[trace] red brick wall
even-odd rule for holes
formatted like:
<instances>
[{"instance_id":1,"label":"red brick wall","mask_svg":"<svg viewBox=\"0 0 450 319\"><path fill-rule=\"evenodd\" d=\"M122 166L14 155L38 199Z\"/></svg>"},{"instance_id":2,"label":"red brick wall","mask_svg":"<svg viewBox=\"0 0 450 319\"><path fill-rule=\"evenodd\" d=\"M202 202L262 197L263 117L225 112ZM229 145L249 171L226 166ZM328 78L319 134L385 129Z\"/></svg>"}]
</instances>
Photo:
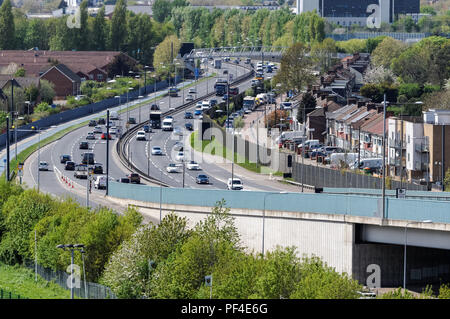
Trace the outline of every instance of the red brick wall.
<instances>
[{"instance_id":1,"label":"red brick wall","mask_svg":"<svg viewBox=\"0 0 450 319\"><path fill-rule=\"evenodd\" d=\"M78 84L73 84L73 82L63 74L55 68L54 68L41 77L41 78L49 81L54 84L54 87L56 98L64 98L70 95L76 95L77 93L76 86L74 86Z\"/></svg>"}]
</instances>

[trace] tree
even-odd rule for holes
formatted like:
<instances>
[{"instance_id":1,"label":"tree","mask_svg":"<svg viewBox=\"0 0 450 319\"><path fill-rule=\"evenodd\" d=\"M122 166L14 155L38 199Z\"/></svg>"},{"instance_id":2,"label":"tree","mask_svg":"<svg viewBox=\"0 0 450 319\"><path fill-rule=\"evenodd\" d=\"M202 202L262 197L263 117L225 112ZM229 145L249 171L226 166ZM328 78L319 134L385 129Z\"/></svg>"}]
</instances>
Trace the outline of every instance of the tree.
<instances>
[{"instance_id":1,"label":"tree","mask_svg":"<svg viewBox=\"0 0 450 319\"><path fill-rule=\"evenodd\" d=\"M25 40L25 44L27 48L32 48L36 47L42 50L48 50L48 30L44 20L40 19L30 19L28 27L26 31Z\"/></svg>"},{"instance_id":2,"label":"tree","mask_svg":"<svg viewBox=\"0 0 450 319\"><path fill-rule=\"evenodd\" d=\"M172 7L170 1L166 0L155 0L152 7L153 18L158 22L161 23L163 22L170 16Z\"/></svg>"},{"instance_id":3,"label":"tree","mask_svg":"<svg viewBox=\"0 0 450 319\"><path fill-rule=\"evenodd\" d=\"M181 47L181 41L174 35L167 36L156 48L154 55L154 60L153 64L155 69L159 74L163 73L167 75L171 74L174 70L173 63L173 58L175 58L179 51Z\"/></svg>"},{"instance_id":4,"label":"tree","mask_svg":"<svg viewBox=\"0 0 450 319\"><path fill-rule=\"evenodd\" d=\"M127 28L125 27L127 24L127 0L118 0L115 6L111 21L111 25L109 37L110 41L110 48L117 51L121 50L127 39Z\"/></svg>"},{"instance_id":5,"label":"tree","mask_svg":"<svg viewBox=\"0 0 450 319\"><path fill-rule=\"evenodd\" d=\"M274 82L281 84L281 90L286 92L291 90L299 92L303 90L313 82L315 78L313 74L314 61L309 55L307 47L301 43L297 43L288 48L287 51L283 55L281 61L281 66L279 72L274 77Z\"/></svg>"},{"instance_id":6,"label":"tree","mask_svg":"<svg viewBox=\"0 0 450 319\"><path fill-rule=\"evenodd\" d=\"M5 50L10 50L15 49L15 23L13 14L12 9L11 0L4 0L0 8L0 35L1 33L0 42L0 49Z\"/></svg>"},{"instance_id":7,"label":"tree","mask_svg":"<svg viewBox=\"0 0 450 319\"><path fill-rule=\"evenodd\" d=\"M372 83L368 83L363 86L360 90L361 95L365 97L370 98L373 102L377 103L381 103L384 99L384 95L386 92L386 100L392 103L397 102L398 92L398 88L394 85L386 83L376 84Z\"/></svg>"},{"instance_id":8,"label":"tree","mask_svg":"<svg viewBox=\"0 0 450 319\"><path fill-rule=\"evenodd\" d=\"M54 84L46 80L42 79L40 81L40 92L41 100L46 103L51 104L53 103L53 98L55 97Z\"/></svg>"},{"instance_id":9,"label":"tree","mask_svg":"<svg viewBox=\"0 0 450 319\"><path fill-rule=\"evenodd\" d=\"M93 50L97 50L102 51L106 50L108 30L107 28L108 26L106 22L105 15L105 6L102 6L98 12L97 15L94 20L93 27L93 35L92 33L93 39L92 44L91 46Z\"/></svg>"},{"instance_id":10,"label":"tree","mask_svg":"<svg viewBox=\"0 0 450 319\"><path fill-rule=\"evenodd\" d=\"M392 71L392 70L386 68L382 65L378 66L369 65L369 66L365 72L363 78L364 76L364 83L378 84L385 83L393 84L393 83L397 82L397 78Z\"/></svg>"},{"instance_id":11,"label":"tree","mask_svg":"<svg viewBox=\"0 0 450 319\"><path fill-rule=\"evenodd\" d=\"M333 58L332 59L332 54L337 52L336 46L336 42L330 38L325 38L322 42L318 42L314 43L311 47L311 54L320 65L322 72L326 72L335 62Z\"/></svg>"}]
</instances>

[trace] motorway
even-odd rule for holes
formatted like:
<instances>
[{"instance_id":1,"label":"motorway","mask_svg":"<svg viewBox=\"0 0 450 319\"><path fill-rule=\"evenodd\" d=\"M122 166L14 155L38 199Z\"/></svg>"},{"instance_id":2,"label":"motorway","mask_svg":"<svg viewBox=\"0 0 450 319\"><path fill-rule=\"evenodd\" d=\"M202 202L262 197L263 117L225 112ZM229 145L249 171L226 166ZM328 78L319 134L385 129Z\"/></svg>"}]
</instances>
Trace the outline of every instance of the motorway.
<instances>
[{"instance_id":1,"label":"motorway","mask_svg":"<svg viewBox=\"0 0 450 319\"><path fill-rule=\"evenodd\" d=\"M103 164L104 173L106 173L106 140L100 140L100 134L95 134L96 140L86 140L87 133L92 132L93 128L86 125L67 134L58 140L41 149L40 153L36 152L25 162L24 180L29 186L34 187L38 185L41 191L63 197L71 197L82 204L86 204L86 199L89 195L89 206L93 207L102 206L110 206L105 197L105 190L98 190L94 188L92 182L92 193L88 195L86 191L87 180L75 179L72 171L64 171L64 164L60 163L59 156L65 154L70 155L75 163L79 163L83 152L93 152L97 163ZM128 154L130 161L143 172L149 171L151 177L161 180L172 187L183 187L183 173L166 173L166 166L170 163L175 161L173 147L175 143L184 139L171 133L155 129L145 141L136 141L134 137L129 145ZM202 168L199 172L185 169L184 182L185 187L195 188L226 189L226 180L231 176L229 171L223 167L214 163L200 162L195 158ZM109 179L115 181L132 172L120 162L116 149L117 136L112 135L109 150L110 157L109 166ZM152 102L125 112L126 104L119 107L123 112L119 114L120 119L113 122L124 130L127 117L134 117L138 122L147 120ZM164 96L157 101L162 112L184 105L183 99L188 93L188 88L181 88L178 97L172 97ZM278 185L269 185L256 181L243 180L244 184L244 190L279 191ZM228 69L229 73L235 78L249 71L239 65L234 65L223 63L221 70L211 70L217 73L217 77L224 78L223 69ZM198 98L212 92L215 78L208 78L191 86L196 88ZM195 179L198 173L208 174L210 181L210 185L202 185L196 184ZM154 146L160 146L163 150L164 156L147 156L149 149ZM185 120L183 111L174 115L175 125L184 128ZM49 165L50 171L37 171L38 161L46 161ZM251 86L249 79L238 86L241 93ZM89 150L78 149L81 141L89 141ZM200 121L190 120L194 125L194 131ZM138 102L128 103L129 107ZM218 100L222 97L213 97ZM184 138L189 138L185 133ZM146 183L142 178L141 183ZM102 131L106 131L105 125Z\"/></svg>"}]
</instances>

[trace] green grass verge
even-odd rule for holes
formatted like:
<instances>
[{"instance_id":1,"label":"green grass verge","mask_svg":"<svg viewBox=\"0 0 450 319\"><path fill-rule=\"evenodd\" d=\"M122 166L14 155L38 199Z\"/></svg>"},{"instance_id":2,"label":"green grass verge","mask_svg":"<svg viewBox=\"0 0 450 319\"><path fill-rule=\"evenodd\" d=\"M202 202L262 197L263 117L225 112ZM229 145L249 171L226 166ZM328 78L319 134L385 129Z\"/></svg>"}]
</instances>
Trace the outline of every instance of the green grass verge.
<instances>
[{"instance_id":1,"label":"green grass verge","mask_svg":"<svg viewBox=\"0 0 450 319\"><path fill-rule=\"evenodd\" d=\"M191 147L197 151L202 152L213 155L218 155L231 161L233 155L231 150L225 147L217 140L213 138L211 141L196 141L198 138L198 131L196 131L190 135L190 143ZM255 173L264 174L269 174L271 173L277 176L282 176L282 173L271 170L269 167L265 166L259 165L255 162L251 162L247 159L236 152L234 155L234 163L246 169Z\"/></svg>"},{"instance_id":2,"label":"green grass verge","mask_svg":"<svg viewBox=\"0 0 450 319\"><path fill-rule=\"evenodd\" d=\"M33 299L70 299L70 290L64 289L55 283L46 281L38 275L36 283L33 270L23 267L17 266L11 266L0 264L0 289L18 295L22 298ZM5 291L3 296L5 297ZM8 298L7 294L6 298Z\"/></svg>"}]
</instances>

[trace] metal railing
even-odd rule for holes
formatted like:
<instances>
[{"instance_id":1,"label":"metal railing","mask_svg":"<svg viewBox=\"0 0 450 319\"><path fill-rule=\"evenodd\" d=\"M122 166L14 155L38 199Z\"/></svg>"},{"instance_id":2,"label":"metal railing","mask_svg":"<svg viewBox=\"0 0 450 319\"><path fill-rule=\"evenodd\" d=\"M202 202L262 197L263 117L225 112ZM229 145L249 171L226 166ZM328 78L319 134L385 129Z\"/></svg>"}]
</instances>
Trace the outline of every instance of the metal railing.
<instances>
[{"instance_id":1,"label":"metal railing","mask_svg":"<svg viewBox=\"0 0 450 319\"><path fill-rule=\"evenodd\" d=\"M13 293L10 291L4 290L0 288L0 299L29 299L27 298L22 296L18 294Z\"/></svg>"}]
</instances>

